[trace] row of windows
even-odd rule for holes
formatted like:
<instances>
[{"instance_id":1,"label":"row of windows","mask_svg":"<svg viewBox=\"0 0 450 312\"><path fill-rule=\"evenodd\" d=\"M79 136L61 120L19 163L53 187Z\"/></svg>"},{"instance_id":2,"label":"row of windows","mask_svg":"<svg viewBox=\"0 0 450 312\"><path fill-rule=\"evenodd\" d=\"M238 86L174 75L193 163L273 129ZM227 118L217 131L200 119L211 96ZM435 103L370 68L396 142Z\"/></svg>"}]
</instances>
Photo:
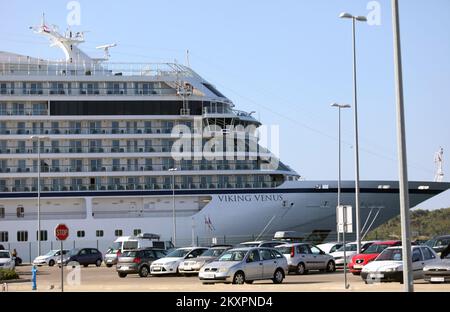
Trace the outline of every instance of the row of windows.
<instances>
[{"instance_id":1,"label":"row of windows","mask_svg":"<svg viewBox=\"0 0 450 312\"><path fill-rule=\"evenodd\" d=\"M28 231L17 231L17 241L20 242L27 242L29 238L28 235ZM0 242L8 242L9 240L9 232L5 231L0 231ZM41 230L41 235L40 240L43 241L48 241L48 231L46 230ZM84 230L80 230L76 231L76 233L77 238L81 238L85 237L86 233ZM118 229L114 230L114 235L118 237L119 236L123 236L123 230L121 229ZM96 230L96 237L104 237L104 230ZM135 236L141 233L141 229L134 229L133 231L133 235ZM36 231L36 242L38 239L38 231Z\"/></svg>"},{"instance_id":2,"label":"row of windows","mask_svg":"<svg viewBox=\"0 0 450 312\"><path fill-rule=\"evenodd\" d=\"M228 188L258 188L275 187L284 181L283 177L279 175L257 175L253 176L241 175L231 175L203 176L199 175L195 176L179 176L175 177L176 181L173 183L171 175L161 177L146 176L142 177L135 176L123 177L100 177L78 178L66 179L62 178L44 179L41 184L41 191L60 191L113 190L132 190L155 189L171 189L174 183L175 189L205 189ZM9 180L0 179L0 192L37 192L37 179L34 178Z\"/></svg>"},{"instance_id":3,"label":"row of windows","mask_svg":"<svg viewBox=\"0 0 450 312\"><path fill-rule=\"evenodd\" d=\"M129 94L134 95L171 94L175 94L176 90L170 87L165 82L148 82L144 83L132 82L127 83L111 82L25 82L19 83L5 82L0 84L0 94L3 95L49 95L62 95L66 94L71 95L124 95Z\"/></svg>"}]
</instances>

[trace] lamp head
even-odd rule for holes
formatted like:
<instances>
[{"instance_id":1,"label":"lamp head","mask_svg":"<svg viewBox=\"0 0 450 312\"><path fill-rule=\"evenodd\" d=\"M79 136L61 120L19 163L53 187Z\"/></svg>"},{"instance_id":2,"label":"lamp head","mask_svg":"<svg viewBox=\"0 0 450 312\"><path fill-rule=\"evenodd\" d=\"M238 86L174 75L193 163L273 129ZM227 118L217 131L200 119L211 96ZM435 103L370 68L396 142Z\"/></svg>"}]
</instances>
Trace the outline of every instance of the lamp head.
<instances>
[{"instance_id":1,"label":"lamp head","mask_svg":"<svg viewBox=\"0 0 450 312\"><path fill-rule=\"evenodd\" d=\"M358 21L366 22L367 20L368 19L364 16L357 16L354 18Z\"/></svg>"},{"instance_id":2,"label":"lamp head","mask_svg":"<svg viewBox=\"0 0 450 312\"><path fill-rule=\"evenodd\" d=\"M350 13L344 12L340 14L339 17L342 18L353 18L353 17Z\"/></svg>"}]
</instances>

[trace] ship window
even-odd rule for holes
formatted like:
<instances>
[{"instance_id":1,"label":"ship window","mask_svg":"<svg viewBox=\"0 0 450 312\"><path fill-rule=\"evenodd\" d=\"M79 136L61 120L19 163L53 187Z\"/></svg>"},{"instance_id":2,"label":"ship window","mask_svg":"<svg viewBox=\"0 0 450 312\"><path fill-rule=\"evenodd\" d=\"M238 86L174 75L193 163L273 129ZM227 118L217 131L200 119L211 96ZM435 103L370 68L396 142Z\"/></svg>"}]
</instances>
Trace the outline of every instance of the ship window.
<instances>
[{"instance_id":1,"label":"ship window","mask_svg":"<svg viewBox=\"0 0 450 312\"><path fill-rule=\"evenodd\" d=\"M133 231L133 235L136 236L140 234L142 232L141 229L134 229Z\"/></svg>"},{"instance_id":2,"label":"ship window","mask_svg":"<svg viewBox=\"0 0 450 312\"><path fill-rule=\"evenodd\" d=\"M22 206L18 206L16 210L17 214L17 218L23 218L24 216L24 207Z\"/></svg>"},{"instance_id":3,"label":"ship window","mask_svg":"<svg viewBox=\"0 0 450 312\"><path fill-rule=\"evenodd\" d=\"M47 241L48 239L48 235L47 230L41 230L40 233L41 233L40 236L40 241ZM38 240L38 231L36 231L36 240Z\"/></svg>"},{"instance_id":4,"label":"ship window","mask_svg":"<svg viewBox=\"0 0 450 312\"><path fill-rule=\"evenodd\" d=\"M104 231L102 230L96 230L96 237L103 237L104 235Z\"/></svg>"},{"instance_id":5,"label":"ship window","mask_svg":"<svg viewBox=\"0 0 450 312\"><path fill-rule=\"evenodd\" d=\"M85 237L85 231L83 230L78 230L77 233L77 237L81 237L79 238L84 237Z\"/></svg>"},{"instance_id":6,"label":"ship window","mask_svg":"<svg viewBox=\"0 0 450 312\"><path fill-rule=\"evenodd\" d=\"M4 231L0 232L0 242L8 242L9 238L8 236L8 232L7 231Z\"/></svg>"},{"instance_id":7,"label":"ship window","mask_svg":"<svg viewBox=\"0 0 450 312\"><path fill-rule=\"evenodd\" d=\"M0 218L5 218L5 208L2 206L0 206Z\"/></svg>"},{"instance_id":8,"label":"ship window","mask_svg":"<svg viewBox=\"0 0 450 312\"><path fill-rule=\"evenodd\" d=\"M17 231L17 241L20 242L24 242L28 241L28 232L26 231Z\"/></svg>"},{"instance_id":9,"label":"ship window","mask_svg":"<svg viewBox=\"0 0 450 312\"><path fill-rule=\"evenodd\" d=\"M115 236L123 236L123 230L120 229L116 229L115 232Z\"/></svg>"},{"instance_id":10,"label":"ship window","mask_svg":"<svg viewBox=\"0 0 450 312\"><path fill-rule=\"evenodd\" d=\"M203 83L204 86L210 91L214 94L219 97L221 97L225 98L225 96L215 88L215 87L208 83Z\"/></svg>"}]
</instances>

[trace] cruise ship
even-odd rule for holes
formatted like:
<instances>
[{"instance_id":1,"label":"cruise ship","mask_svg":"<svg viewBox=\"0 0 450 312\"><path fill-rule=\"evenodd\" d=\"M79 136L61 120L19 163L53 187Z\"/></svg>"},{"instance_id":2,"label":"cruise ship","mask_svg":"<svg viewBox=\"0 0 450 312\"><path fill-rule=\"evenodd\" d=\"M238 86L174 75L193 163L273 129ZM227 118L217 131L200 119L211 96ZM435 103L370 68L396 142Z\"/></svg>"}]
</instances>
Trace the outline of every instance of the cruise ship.
<instances>
[{"instance_id":1,"label":"cruise ship","mask_svg":"<svg viewBox=\"0 0 450 312\"><path fill-rule=\"evenodd\" d=\"M33 28L36 33L48 37L53 45L62 48L66 60L54 61L0 51L0 244L16 249L22 254L36 255L34 251L38 236L38 218L40 222L42 248L49 250L55 241L54 230L57 223L65 223L70 229L69 241L73 246L92 245L108 246L116 237L144 233L158 233L162 239L175 241L176 245L211 242L214 238L220 242L264 237L280 230L292 230L309 235L336 236L337 181L307 181L260 144L258 130L262 125L251 113L236 110L235 105L212 84L188 67L177 63L121 64L109 62L109 50L113 45L101 46L105 53L104 58L91 58L78 47L84 40L83 32L60 33L56 27L44 23ZM399 189L396 181L360 181L361 222L363 234L399 214ZM449 183L409 182L411 207L450 188ZM354 181L342 181L342 203L354 205Z\"/></svg>"}]
</instances>

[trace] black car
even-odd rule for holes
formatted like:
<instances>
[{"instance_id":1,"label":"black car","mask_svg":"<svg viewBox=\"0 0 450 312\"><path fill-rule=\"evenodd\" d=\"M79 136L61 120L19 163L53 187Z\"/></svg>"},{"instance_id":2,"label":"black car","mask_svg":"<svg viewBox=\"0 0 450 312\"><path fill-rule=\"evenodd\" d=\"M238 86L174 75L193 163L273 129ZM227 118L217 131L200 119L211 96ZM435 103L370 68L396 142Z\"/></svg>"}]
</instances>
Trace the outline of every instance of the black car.
<instances>
[{"instance_id":1,"label":"black car","mask_svg":"<svg viewBox=\"0 0 450 312\"><path fill-rule=\"evenodd\" d=\"M75 262L86 267L90 264L94 264L98 267L100 267L103 259L102 253L97 249L93 248L86 248L76 249L78 248L70 250L70 251L65 259L63 259L64 265L68 265L66 264ZM60 263L59 260L58 263Z\"/></svg>"},{"instance_id":2,"label":"black car","mask_svg":"<svg viewBox=\"0 0 450 312\"><path fill-rule=\"evenodd\" d=\"M442 236L437 236L432 239L431 239L425 243L428 246L434 249L435 252L438 253L442 252L450 243L450 235L440 235Z\"/></svg>"},{"instance_id":3,"label":"black car","mask_svg":"<svg viewBox=\"0 0 450 312\"><path fill-rule=\"evenodd\" d=\"M123 278L130 274L139 274L140 277L147 277L150 272L150 266L153 261L157 260L166 256L167 254L167 250L155 248L144 248L140 249L137 249L124 252L119 258L116 266L116 270L119 277Z\"/></svg>"}]
</instances>

